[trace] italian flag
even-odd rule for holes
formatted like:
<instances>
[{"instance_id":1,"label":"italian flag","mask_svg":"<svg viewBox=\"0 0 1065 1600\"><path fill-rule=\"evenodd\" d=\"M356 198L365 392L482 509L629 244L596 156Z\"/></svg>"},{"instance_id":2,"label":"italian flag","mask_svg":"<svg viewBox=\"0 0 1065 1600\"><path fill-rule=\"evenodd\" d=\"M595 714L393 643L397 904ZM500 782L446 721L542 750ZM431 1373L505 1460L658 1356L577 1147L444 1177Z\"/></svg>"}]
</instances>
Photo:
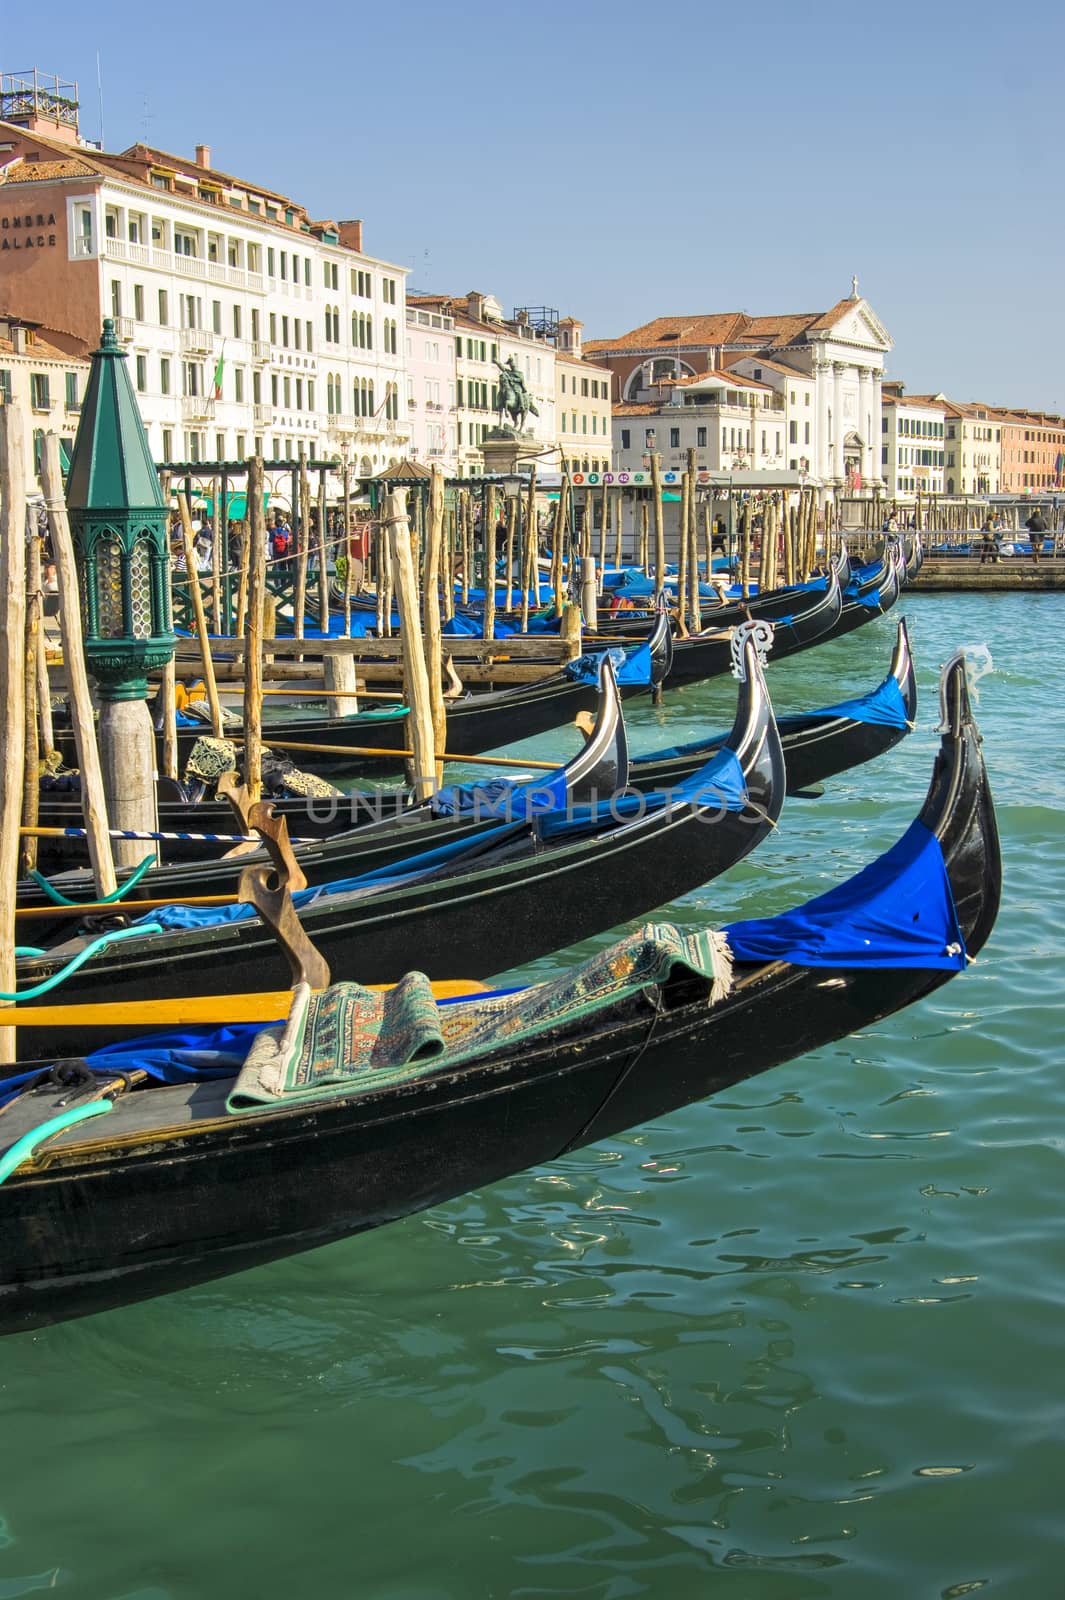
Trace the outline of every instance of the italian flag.
<instances>
[{"instance_id":1,"label":"italian flag","mask_svg":"<svg viewBox=\"0 0 1065 1600\"><path fill-rule=\"evenodd\" d=\"M213 383L213 399L217 401L222 398L222 393L224 362L224 342L218 358L214 372Z\"/></svg>"}]
</instances>

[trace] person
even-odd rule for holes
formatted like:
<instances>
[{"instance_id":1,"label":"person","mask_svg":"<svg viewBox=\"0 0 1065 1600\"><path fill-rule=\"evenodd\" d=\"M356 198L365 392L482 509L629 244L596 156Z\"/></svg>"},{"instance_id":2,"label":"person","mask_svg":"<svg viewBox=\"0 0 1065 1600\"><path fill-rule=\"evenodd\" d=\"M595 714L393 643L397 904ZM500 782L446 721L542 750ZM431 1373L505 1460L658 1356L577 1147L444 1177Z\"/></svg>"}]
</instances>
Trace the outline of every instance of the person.
<instances>
[{"instance_id":1,"label":"person","mask_svg":"<svg viewBox=\"0 0 1065 1600\"><path fill-rule=\"evenodd\" d=\"M995 535L993 518L989 513L983 525L981 545L980 566L986 563L997 564L1000 558L997 541Z\"/></svg>"},{"instance_id":2,"label":"person","mask_svg":"<svg viewBox=\"0 0 1065 1600\"><path fill-rule=\"evenodd\" d=\"M1025 524L1030 533L1032 558L1034 563L1038 563L1043 547L1043 535L1046 531L1047 524L1040 510L1036 509L1028 518Z\"/></svg>"},{"instance_id":3,"label":"person","mask_svg":"<svg viewBox=\"0 0 1065 1600\"><path fill-rule=\"evenodd\" d=\"M291 531L280 513L275 518L270 544L272 558L279 561L284 560L289 556L291 547Z\"/></svg>"}]
</instances>

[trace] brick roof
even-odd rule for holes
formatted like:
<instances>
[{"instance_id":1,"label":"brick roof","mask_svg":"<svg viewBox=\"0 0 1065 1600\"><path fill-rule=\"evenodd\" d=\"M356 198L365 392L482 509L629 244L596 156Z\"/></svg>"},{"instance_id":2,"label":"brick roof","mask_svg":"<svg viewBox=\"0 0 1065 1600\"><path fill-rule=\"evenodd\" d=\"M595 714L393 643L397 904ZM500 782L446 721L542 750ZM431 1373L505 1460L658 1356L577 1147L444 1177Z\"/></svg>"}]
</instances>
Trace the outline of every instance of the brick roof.
<instances>
[{"instance_id":1,"label":"brick roof","mask_svg":"<svg viewBox=\"0 0 1065 1600\"><path fill-rule=\"evenodd\" d=\"M11 170L5 173L4 181L8 183L18 183L41 182L52 179L72 177L84 177L97 175L95 169L85 162L74 157L66 160L36 161L17 160L11 164Z\"/></svg>"},{"instance_id":2,"label":"brick roof","mask_svg":"<svg viewBox=\"0 0 1065 1600\"><path fill-rule=\"evenodd\" d=\"M0 354L33 362L41 360L61 362L65 364L86 364L86 358L73 356L53 345L35 332L32 342L28 341L24 352L16 354L13 340L0 334ZM0 321L8 320L0 313Z\"/></svg>"},{"instance_id":3,"label":"brick roof","mask_svg":"<svg viewBox=\"0 0 1065 1600\"><path fill-rule=\"evenodd\" d=\"M741 352L723 352L721 357L722 365L730 368L740 361L757 361L760 365L790 377L798 377L808 382L813 381L811 374L793 365L767 357L758 352L739 351Z\"/></svg>"},{"instance_id":4,"label":"brick roof","mask_svg":"<svg viewBox=\"0 0 1065 1600\"><path fill-rule=\"evenodd\" d=\"M763 390L771 392L771 386L755 379L733 374L727 370L718 369L703 373L699 373L670 381L675 387L685 387L717 383L721 383L730 386Z\"/></svg>"},{"instance_id":5,"label":"brick roof","mask_svg":"<svg viewBox=\"0 0 1065 1600\"><path fill-rule=\"evenodd\" d=\"M739 312L657 318L616 338L585 341L586 348L601 352L658 348L687 349L739 344L760 347L783 347L803 342L808 334L827 333L862 302L848 297L825 311L755 317Z\"/></svg>"}]
</instances>

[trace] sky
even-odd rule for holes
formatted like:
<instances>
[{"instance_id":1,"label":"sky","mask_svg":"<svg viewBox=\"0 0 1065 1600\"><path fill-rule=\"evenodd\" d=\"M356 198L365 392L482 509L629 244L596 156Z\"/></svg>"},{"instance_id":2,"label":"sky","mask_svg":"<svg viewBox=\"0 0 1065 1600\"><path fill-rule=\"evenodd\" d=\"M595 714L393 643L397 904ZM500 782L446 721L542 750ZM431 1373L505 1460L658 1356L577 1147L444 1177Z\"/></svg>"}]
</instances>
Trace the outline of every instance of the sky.
<instances>
[{"instance_id":1,"label":"sky","mask_svg":"<svg viewBox=\"0 0 1065 1600\"><path fill-rule=\"evenodd\" d=\"M14 11L8 0L0 34L0 71L40 68L80 82L82 134L100 136L99 53L105 147L118 150L140 140L191 158L196 143L210 144L214 166L292 196L318 218L363 218L366 251L409 268L414 289L494 293L504 306L549 305L584 321L586 338L615 336L657 315L822 310L850 293L852 275L894 341L887 370L912 392L943 391L957 398L1065 412L1065 216L1060 175L1065 6L1045 0L922 6L761 1L675 0L660 8L627 0L538 0L534 6L472 0L450 10L416 1L317 0L305 10L288 0L188 0L175 12L110 1Z\"/></svg>"}]
</instances>

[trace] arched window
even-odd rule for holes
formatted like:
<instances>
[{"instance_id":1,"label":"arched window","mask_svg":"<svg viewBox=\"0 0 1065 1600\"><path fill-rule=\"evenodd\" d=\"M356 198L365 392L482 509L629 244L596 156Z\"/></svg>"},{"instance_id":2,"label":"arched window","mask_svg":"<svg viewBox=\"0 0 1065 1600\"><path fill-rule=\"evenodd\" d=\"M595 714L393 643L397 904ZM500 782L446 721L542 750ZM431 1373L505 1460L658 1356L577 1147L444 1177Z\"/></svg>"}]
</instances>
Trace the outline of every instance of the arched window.
<instances>
[{"instance_id":1,"label":"arched window","mask_svg":"<svg viewBox=\"0 0 1065 1600\"><path fill-rule=\"evenodd\" d=\"M326 343L331 341L331 310L327 307L324 313L324 335Z\"/></svg>"},{"instance_id":2,"label":"arched window","mask_svg":"<svg viewBox=\"0 0 1065 1600\"><path fill-rule=\"evenodd\" d=\"M374 396L374 389L372 379L367 386L367 414L372 417L375 413Z\"/></svg>"},{"instance_id":3,"label":"arched window","mask_svg":"<svg viewBox=\"0 0 1065 1600\"><path fill-rule=\"evenodd\" d=\"M329 415L335 414L336 408L334 402L334 388L332 374L327 376L327 411Z\"/></svg>"},{"instance_id":4,"label":"arched window","mask_svg":"<svg viewBox=\"0 0 1065 1600\"><path fill-rule=\"evenodd\" d=\"M373 349L373 330L372 317L367 315L366 322L366 333L367 339L366 348Z\"/></svg>"},{"instance_id":5,"label":"arched window","mask_svg":"<svg viewBox=\"0 0 1065 1600\"><path fill-rule=\"evenodd\" d=\"M359 342L358 335L358 320L357 313L353 312L351 320L351 341L353 346L357 346Z\"/></svg>"}]
</instances>

